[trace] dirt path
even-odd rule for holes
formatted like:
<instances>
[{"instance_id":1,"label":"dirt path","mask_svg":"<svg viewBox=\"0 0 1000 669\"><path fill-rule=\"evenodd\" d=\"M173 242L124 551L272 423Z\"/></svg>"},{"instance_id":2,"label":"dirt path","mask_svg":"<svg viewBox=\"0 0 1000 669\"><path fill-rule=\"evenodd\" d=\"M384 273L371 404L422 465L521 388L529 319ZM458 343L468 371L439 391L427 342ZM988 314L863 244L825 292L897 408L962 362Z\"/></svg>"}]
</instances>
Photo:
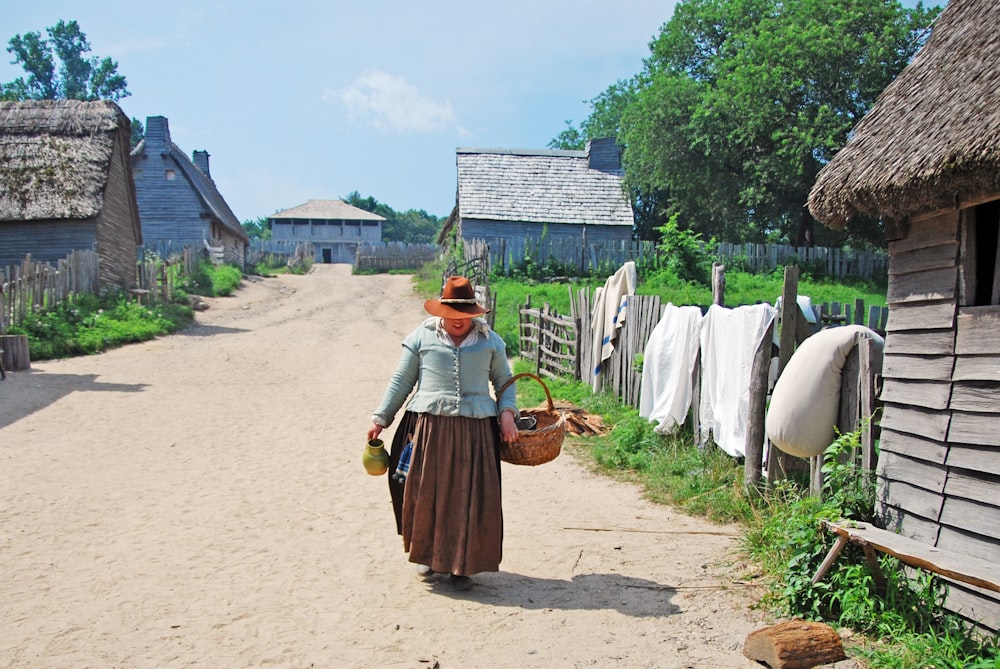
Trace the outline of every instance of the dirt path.
<instances>
[{"instance_id":1,"label":"dirt path","mask_svg":"<svg viewBox=\"0 0 1000 669\"><path fill-rule=\"evenodd\" d=\"M465 593L417 579L394 531L385 480L365 475L360 462L369 416L396 364L400 340L425 316L406 276L352 276L347 265L325 265L306 276L287 276L245 284L236 297L215 299L187 332L91 357L38 363L0 383L0 667L434 667L453 669L512 667L744 668L756 666L740 654L745 634L766 623L749 606L758 593L733 581L739 572L725 567L737 533L644 501L636 488L591 474L569 454L539 468L504 466L505 553L501 573L477 576L475 588Z\"/></svg>"}]
</instances>

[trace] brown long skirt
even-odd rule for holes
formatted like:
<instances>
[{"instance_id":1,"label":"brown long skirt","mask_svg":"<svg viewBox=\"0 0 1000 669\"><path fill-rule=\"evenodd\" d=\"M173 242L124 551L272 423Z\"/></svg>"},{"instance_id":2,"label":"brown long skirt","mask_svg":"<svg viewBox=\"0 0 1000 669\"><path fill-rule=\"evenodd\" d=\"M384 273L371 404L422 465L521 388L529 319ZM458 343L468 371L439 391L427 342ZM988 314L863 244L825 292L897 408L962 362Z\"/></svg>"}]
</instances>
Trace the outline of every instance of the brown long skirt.
<instances>
[{"instance_id":1,"label":"brown long skirt","mask_svg":"<svg viewBox=\"0 0 1000 669\"><path fill-rule=\"evenodd\" d=\"M421 414L404 416L398 431L412 426L413 448L409 473L401 492L401 504L396 505L397 521L410 562L428 566L436 572L468 575L486 571L497 571L502 557L502 539L503 529L497 423L494 418L479 419Z\"/></svg>"}]
</instances>

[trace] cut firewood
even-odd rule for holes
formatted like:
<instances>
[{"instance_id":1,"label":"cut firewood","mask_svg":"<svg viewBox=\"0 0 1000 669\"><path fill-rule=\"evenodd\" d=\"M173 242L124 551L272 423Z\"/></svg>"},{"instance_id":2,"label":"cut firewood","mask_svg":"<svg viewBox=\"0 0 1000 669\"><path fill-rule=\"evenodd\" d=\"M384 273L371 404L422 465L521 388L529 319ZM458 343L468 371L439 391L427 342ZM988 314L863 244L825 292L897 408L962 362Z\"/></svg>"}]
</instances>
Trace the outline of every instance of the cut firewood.
<instances>
[{"instance_id":1,"label":"cut firewood","mask_svg":"<svg viewBox=\"0 0 1000 669\"><path fill-rule=\"evenodd\" d=\"M771 669L807 669L840 661L846 658L841 639L835 630L826 624L796 619L751 632L745 639L743 653L749 659L767 664Z\"/></svg>"}]
</instances>

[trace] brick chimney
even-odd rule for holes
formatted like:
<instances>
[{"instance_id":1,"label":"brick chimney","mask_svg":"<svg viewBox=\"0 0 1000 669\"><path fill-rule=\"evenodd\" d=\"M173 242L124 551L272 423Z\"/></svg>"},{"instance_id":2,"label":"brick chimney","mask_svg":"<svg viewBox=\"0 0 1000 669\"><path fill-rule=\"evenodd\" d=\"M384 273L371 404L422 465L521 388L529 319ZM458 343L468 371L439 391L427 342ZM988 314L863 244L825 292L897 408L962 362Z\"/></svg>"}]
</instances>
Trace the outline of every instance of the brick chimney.
<instances>
[{"instance_id":1,"label":"brick chimney","mask_svg":"<svg viewBox=\"0 0 1000 669\"><path fill-rule=\"evenodd\" d=\"M205 150L196 150L192 152L192 161L206 176L210 177L209 160L210 154Z\"/></svg>"},{"instance_id":2,"label":"brick chimney","mask_svg":"<svg viewBox=\"0 0 1000 669\"><path fill-rule=\"evenodd\" d=\"M171 142L167 118L160 116L150 116L146 118L145 133L144 137L147 149L164 149L169 146Z\"/></svg>"}]
</instances>

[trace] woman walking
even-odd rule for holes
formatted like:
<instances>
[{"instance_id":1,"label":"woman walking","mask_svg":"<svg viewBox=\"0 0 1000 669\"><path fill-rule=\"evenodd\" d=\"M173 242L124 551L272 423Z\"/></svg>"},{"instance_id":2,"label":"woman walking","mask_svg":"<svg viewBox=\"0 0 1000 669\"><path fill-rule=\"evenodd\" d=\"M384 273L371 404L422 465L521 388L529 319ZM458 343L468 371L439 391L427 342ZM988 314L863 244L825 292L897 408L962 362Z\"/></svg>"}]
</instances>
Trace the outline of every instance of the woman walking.
<instances>
[{"instance_id":1,"label":"woman walking","mask_svg":"<svg viewBox=\"0 0 1000 669\"><path fill-rule=\"evenodd\" d=\"M503 341L480 316L489 311L477 303L473 286L465 277L452 276L446 280L440 298L427 300L424 307L431 316L402 341L403 355L373 416L367 438L376 439L410 397L393 442L390 466L394 470L405 443L412 443L409 470L404 484L389 478L397 526L410 562L417 563L420 575L447 574L458 588L472 586L468 575L500 569L503 528L498 440L514 441L518 438L516 392L513 383L501 395L501 389L512 377Z\"/></svg>"}]
</instances>

